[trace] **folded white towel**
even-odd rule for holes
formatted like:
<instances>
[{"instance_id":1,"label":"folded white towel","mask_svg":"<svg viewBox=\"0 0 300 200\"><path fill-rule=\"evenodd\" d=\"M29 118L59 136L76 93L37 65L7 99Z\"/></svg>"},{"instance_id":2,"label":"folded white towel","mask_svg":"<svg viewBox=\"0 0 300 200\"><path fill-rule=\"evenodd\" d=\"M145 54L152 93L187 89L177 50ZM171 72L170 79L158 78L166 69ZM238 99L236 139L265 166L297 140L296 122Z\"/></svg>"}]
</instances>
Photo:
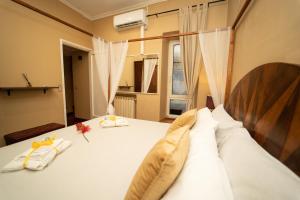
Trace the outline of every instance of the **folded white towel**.
<instances>
[{"instance_id":1,"label":"folded white towel","mask_svg":"<svg viewBox=\"0 0 300 200\"><path fill-rule=\"evenodd\" d=\"M55 139L51 145L46 146L42 146L36 149L32 148L17 156L10 162L2 168L1 172L7 172L21 170L25 168L27 169L34 170L41 170L45 168L57 155L61 153L71 145L70 141L63 140L61 137L60 139Z\"/></svg>"},{"instance_id":2,"label":"folded white towel","mask_svg":"<svg viewBox=\"0 0 300 200\"><path fill-rule=\"evenodd\" d=\"M127 126L129 125L127 120L123 117L111 115L107 115L107 116L100 117L100 125L105 128L112 127L116 127Z\"/></svg>"}]
</instances>

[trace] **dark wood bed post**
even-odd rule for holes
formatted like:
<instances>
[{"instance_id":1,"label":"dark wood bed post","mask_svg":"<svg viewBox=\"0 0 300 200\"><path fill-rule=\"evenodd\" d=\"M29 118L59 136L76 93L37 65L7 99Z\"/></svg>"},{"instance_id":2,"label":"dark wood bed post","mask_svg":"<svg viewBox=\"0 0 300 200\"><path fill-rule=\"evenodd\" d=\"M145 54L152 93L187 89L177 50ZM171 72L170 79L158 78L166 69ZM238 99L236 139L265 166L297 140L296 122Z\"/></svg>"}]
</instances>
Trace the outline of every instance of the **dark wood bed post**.
<instances>
[{"instance_id":1,"label":"dark wood bed post","mask_svg":"<svg viewBox=\"0 0 300 200\"><path fill-rule=\"evenodd\" d=\"M111 85L111 77L109 72L108 83L108 101L107 99L108 103L107 101L108 104L110 100L110 96L111 92L110 93ZM108 113L107 112L107 114L108 114Z\"/></svg>"},{"instance_id":2,"label":"dark wood bed post","mask_svg":"<svg viewBox=\"0 0 300 200\"><path fill-rule=\"evenodd\" d=\"M233 62L234 56L234 48L235 34L234 30L231 30L230 37L230 42L228 58L227 75L226 83L225 94L224 104L226 105L228 101L230 94L231 90L232 78Z\"/></svg>"},{"instance_id":3,"label":"dark wood bed post","mask_svg":"<svg viewBox=\"0 0 300 200\"><path fill-rule=\"evenodd\" d=\"M239 12L232 26L232 28L230 38L230 42L228 59L227 76L225 92L225 97L224 102L225 106L228 102L230 96L231 90L232 80L233 68L234 52L235 34L236 28L242 17L245 13L252 0L246 0Z\"/></svg>"}]
</instances>

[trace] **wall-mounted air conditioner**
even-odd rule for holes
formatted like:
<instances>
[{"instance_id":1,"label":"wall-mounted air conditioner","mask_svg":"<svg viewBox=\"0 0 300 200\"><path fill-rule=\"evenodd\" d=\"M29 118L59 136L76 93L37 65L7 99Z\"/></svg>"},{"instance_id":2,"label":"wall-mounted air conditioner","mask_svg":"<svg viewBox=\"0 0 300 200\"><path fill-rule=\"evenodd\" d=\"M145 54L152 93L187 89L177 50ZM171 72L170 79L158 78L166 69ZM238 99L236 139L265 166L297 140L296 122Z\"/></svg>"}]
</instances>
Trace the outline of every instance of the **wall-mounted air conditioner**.
<instances>
[{"instance_id":1,"label":"wall-mounted air conditioner","mask_svg":"<svg viewBox=\"0 0 300 200\"><path fill-rule=\"evenodd\" d=\"M113 23L114 27L119 31L131 28L142 26L144 25L146 29L147 23L147 19L146 12L144 9L140 9L138 10L137 10L122 14L115 16L114 15Z\"/></svg>"}]
</instances>

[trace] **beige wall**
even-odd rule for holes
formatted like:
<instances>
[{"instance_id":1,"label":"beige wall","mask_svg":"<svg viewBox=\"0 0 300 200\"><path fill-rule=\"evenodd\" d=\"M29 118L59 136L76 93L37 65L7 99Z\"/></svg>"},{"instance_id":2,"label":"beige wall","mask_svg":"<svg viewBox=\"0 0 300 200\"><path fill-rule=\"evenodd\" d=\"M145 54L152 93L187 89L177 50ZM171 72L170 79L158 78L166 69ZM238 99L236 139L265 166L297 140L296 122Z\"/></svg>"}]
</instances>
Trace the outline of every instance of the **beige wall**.
<instances>
[{"instance_id":1,"label":"beige wall","mask_svg":"<svg viewBox=\"0 0 300 200\"><path fill-rule=\"evenodd\" d=\"M168 84L167 86L168 80L168 62L169 48L169 44L170 40L168 39L166 39L162 41L162 61L161 63L163 67L161 69L161 77L160 96L160 118L163 119L167 112L167 108L168 88ZM175 33L170 32L170 33L163 34L166 35L174 34Z\"/></svg>"},{"instance_id":2,"label":"beige wall","mask_svg":"<svg viewBox=\"0 0 300 200\"><path fill-rule=\"evenodd\" d=\"M160 103L159 105L160 100L160 96L157 94L137 94L137 98L136 113L138 119L148 120L155 121L159 121L160 119Z\"/></svg>"},{"instance_id":3,"label":"beige wall","mask_svg":"<svg viewBox=\"0 0 300 200\"><path fill-rule=\"evenodd\" d=\"M130 39L131 38L139 38L140 36L139 28L118 32L113 28L113 17L108 17L103 19L97 20L93 23L93 29L95 34L99 36L108 40L113 40L113 41ZM156 16L148 18L148 27L145 33L145 37L152 36L161 35L166 32L178 31L178 14L174 12L155 17ZM214 4L209 8L208 17L207 29L213 29L219 27L225 27L227 24L227 2L224 3ZM148 14L174 9L179 8L186 5L189 5L204 2L200 0L189 1L183 0L170 0L165 2L160 3L149 6ZM163 49L163 40L153 40L145 42L145 54L158 54L162 55ZM199 99L198 100L199 102L198 107L203 107L205 104L205 99L208 92L208 88L207 81L199 81L204 84L199 87L199 93L204 95L198 95ZM129 43L128 55L135 55L139 54L139 42ZM158 104L157 107L159 107L158 112L159 118L164 118L165 112L165 105L163 105L161 110L160 107L161 100L151 103ZM166 67L167 62L163 60L167 58L162 57L160 60L160 70L159 74L161 74L161 70ZM142 101L145 100L145 102L140 102L141 105L147 105L146 103L148 102L147 98L153 98L145 96ZM205 73L200 76L206 78ZM166 80L162 77L160 77L161 80ZM156 120L156 118L151 118L151 120ZM138 113L137 117L141 118ZM161 84L167 84L162 82ZM153 114L148 116L154 116Z\"/></svg>"},{"instance_id":4,"label":"beige wall","mask_svg":"<svg viewBox=\"0 0 300 200\"><path fill-rule=\"evenodd\" d=\"M63 39L91 48L92 46L90 37L27 9L9 0L0 0L0 22L1 26L0 49L0 86L25 86L26 82L22 78L21 73L26 72L29 78L34 86L58 86L62 85L59 39ZM300 22L299 1L290 0L284 1L260 0L254 0L249 10L238 27L236 32L234 66L233 71L233 86L248 72L259 65L270 62L277 62L300 63L300 42L299 38L300 32ZM53 89L44 94L40 91L12 92L11 96L7 96L4 92L0 92L0 147L4 144L2 136L7 133L51 122L64 123L62 92L58 89ZM108 40L121 40L140 37L138 28L120 32L115 31L112 24L112 17L106 18L92 22L86 19L56 0L24 0L27 2L60 18L73 24L96 34ZM227 4L223 3L210 7L208 17L208 25L207 30L232 24L244 0L229 0L227 17ZM178 30L178 17L176 13L170 13L157 17L149 17L149 27L145 32L145 36L152 36ZM145 112L137 111L140 119L158 120L163 117L165 108L159 95L140 95L138 106L141 110L145 105L154 104L154 109L145 110ZM202 0L169 0L149 7L149 14L177 8L190 4L200 3ZM198 92L198 107L204 107L206 96L209 92L205 72L202 67L199 78L200 86ZM163 40L154 40L145 42L145 54L157 53L164 56ZM139 54L139 42L130 43L128 55ZM159 75L166 69L167 63L162 56ZM163 82L165 77L160 77Z\"/></svg>"},{"instance_id":5,"label":"beige wall","mask_svg":"<svg viewBox=\"0 0 300 200\"><path fill-rule=\"evenodd\" d=\"M266 0L255 0L239 25L236 32L233 74L233 88L242 77L251 70L260 65L272 62L283 62L300 64L300 11L299 13L300 2L293 0L282 1ZM237 0L229 0L229 12L231 16L236 16L238 10L241 6ZM232 19L229 23L233 21Z\"/></svg>"},{"instance_id":6,"label":"beige wall","mask_svg":"<svg viewBox=\"0 0 300 200\"><path fill-rule=\"evenodd\" d=\"M27 84L20 75L25 71L34 86L62 86L62 80L61 75L60 38L92 49L91 37L79 32L30 10L19 5L9 0L1 0L0 5L0 15L1 33L0 42L1 46L0 51L0 87L20 86L24 86ZM4 92L0 92L0 147L4 144L2 137L4 134L52 122L64 123L64 116L63 97L61 89L53 89L44 94L39 91L13 92L11 96L7 96ZM132 29L127 31L119 32L115 31L112 24L112 17L106 18L92 22L84 18L74 11L64 5L57 0L25 0L26 2L79 27L92 32L108 40L121 40L140 37L139 33L139 29ZM161 35L165 32L178 31L178 17L176 13L170 13L157 17L150 17L148 29L145 32L145 36ZM227 21L227 4L221 3L221 4L210 7L208 17L208 29L225 26ZM158 120L164 115L160 113L160 95L150 96L143 95L139 98L142 106L151 103L155 105L153 111L146 111L140 114L140 118L152 120ZM149 7L149 13L153 13L181 7L185 5L203 2L200 0L169 0L169 1L153 5ZM145 41L145 54L161 54L162 50L162 40ZM139 42L134 43L130 43L128 54L133 55L139 53ZM199 91L207 91L207 84L199 87ZM162 59L160 59L160 69L167 66L162 65ZM98 110L105 110L105 108L101 108Z\"/></svg>"},{"instance_id":7,"label":"beige wall","mask_svg":"<svg viewBox=\"0 0 300 200\"><path fill-rule=\"evenodd\" d=\"M91 37L74 30L34 12L27 9L9 0L0 0L0 15L1 33L0 42L1 46L0 51L0 87L21 86L27 86L20 73L26 72L34 87L35 86L58 86L62 85L61 74L60 38L91 48ZM40 91L12 92L11 96L7 96L4 92L0 92L0 147L4 144L2 136L7 133L16 131L40 125L52 122L64 124L63 103L63 98L61 90L57 89L53 89L44 94ZM91 22L84 19L78 14L57 1L49 0L36 0L28 1L29 3L38 7L79 26L91 30Z\"/></svg>"},{"instance_id":8,"label":"beige wall","mask_svg":"<svg viewBox=\"0 0 300 200\"><path fill-rule=\"evenodd\" d=\"M77 12L76 12L65 5L58 0L21 0L35 7L51 14L63 20L90 32L92 32L92 22L89 20L83 17ZM4 1L8 1L6 0L1 0Z\"/></svg>"},{"instance_id":9,"label":"beige wall","mask_svg":"<svg viewBox=\"0 0 300 200\"><path fill-rule=\"evenodd\" d=\"M243 5L245 1L246 0L228 0L228 15L227 20L228 26L231 26L233 24L236 17L239 11Z\"/></svg>"}]
</instances>

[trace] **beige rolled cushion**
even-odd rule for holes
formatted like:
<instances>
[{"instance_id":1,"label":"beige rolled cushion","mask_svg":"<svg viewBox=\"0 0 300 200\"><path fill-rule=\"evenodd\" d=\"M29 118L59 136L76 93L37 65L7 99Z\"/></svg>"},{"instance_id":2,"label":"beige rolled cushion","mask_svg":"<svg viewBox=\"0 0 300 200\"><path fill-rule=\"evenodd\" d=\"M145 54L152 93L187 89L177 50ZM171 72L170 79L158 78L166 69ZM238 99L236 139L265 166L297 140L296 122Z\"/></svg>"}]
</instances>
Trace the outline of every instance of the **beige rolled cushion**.
<instances>
[{"instance_id":1,"label":"beige rolled cushion","mask_svg":"<svg viewBox=\"0 0 300 200\"><path fill-rule=\"evenodd\" d=\"M168 189L174 181L180 172L183 166L189 151L189 126L185 126L175 130L172 134L166 135L164 138L157 142L147 155L140 166L135 175L128 190L126 195L125 200L159 200L162 196Z\"/></svg>"},{"instance_id":2,"label":"beige rolled cushion","mask_svg":"<svg viewBox=\"0 0 300 200\"><path fill-rule=\"evenodd\" d=\"M184 113L175 119L168 129L167 134L173 131L178 128L185 126L188 126L190 128L193 126L197 119L197 111L195 108Z\"/></svg>"}]
</instances>

